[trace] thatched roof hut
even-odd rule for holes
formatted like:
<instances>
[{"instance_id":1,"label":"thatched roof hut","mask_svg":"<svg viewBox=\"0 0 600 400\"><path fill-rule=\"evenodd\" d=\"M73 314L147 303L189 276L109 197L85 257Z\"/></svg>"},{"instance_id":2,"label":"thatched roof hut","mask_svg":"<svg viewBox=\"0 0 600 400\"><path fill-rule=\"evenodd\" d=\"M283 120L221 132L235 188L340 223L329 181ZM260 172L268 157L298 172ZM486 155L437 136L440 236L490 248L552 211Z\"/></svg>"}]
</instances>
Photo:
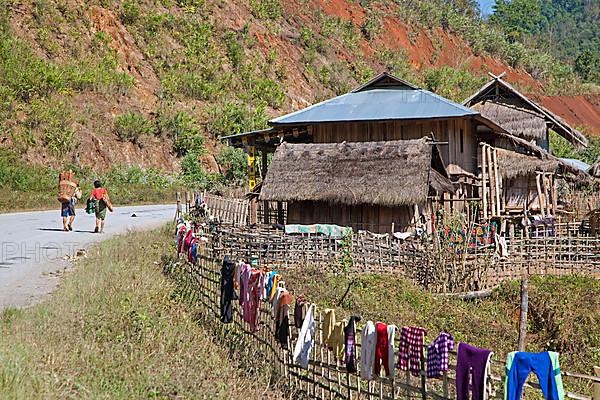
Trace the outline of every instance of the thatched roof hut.
<instances>
[{"instance_id":1,"label":"thatched roof hut","mask_svg":"<svg viewBox=\"0 0 600 400\"><path fill-rule=\"evenodd\" d=\"M260 200L277 201L315 201L333 204L355 205L364 204L394 207L424 203L431 190L438 193L453 192L453 187L446 172L437 147L427 137L416 140L403 140L380 142L298 144L282 143L276 151L261 190Z\"/></svg>"},{"instance_id":2,"label":"thatched roof hut","mask_svg":"<svg viewBox=\"0 0 600 400\"><path fill-rule=\"evenodd\" d=\"M497 152L499 172L504 179L511 179L520 176L524 176L533 174L537 171L550 172L555 172L559 166L559 160L552 157L539 157L527 155L504 149L496 149Z\"/></svg>"},{"instance_id":3,"label":"thatched roof hut","mask_svg":"<svg viewBox=\"0 0 600 400\"><path fill-rule=\"evenodd\" d=\"M482 116L494 122L512 134L529 140L533 139L547 150L549 145L547 136L548 127L577 147L585 147L589 144L587 138L580 132L570 126L561 118L544 107L538 104L521 93L500 77L495 77L478 91L462 103L480 112Z\"/></svg>"}]
</instances>

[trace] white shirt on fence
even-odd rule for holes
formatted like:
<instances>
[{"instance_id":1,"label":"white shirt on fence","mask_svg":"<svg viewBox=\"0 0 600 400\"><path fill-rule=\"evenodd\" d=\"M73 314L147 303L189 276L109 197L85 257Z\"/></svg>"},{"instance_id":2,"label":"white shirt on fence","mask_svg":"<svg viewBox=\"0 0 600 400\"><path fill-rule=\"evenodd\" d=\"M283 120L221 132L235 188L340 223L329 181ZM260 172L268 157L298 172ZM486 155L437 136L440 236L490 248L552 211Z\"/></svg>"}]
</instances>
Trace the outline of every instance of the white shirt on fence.
<instances>
[{"instance_id":1,"label":"white shirt on fence","mask_svg":"<svg viewBox=\"0 0 600 400\"><path fill-rule=\"evenodd\" d=\"M314 311L315 305L311 304L306 313L293 353L293 359L294 363L299 365L304 369L308 368L309 357L314 343L314 328L315 330Z\"/></svg>"},{"instance_id":2,"label":"white shirt on fence","mask_svg":"<svg viewBox=\"0 0 600 400\"><path fill-rule=\"evenodd\" d=\"M361 377L366 380L371 380L373 375L373 368L375 359L376 345L376 332L374 323L368 320L361 334L361 347L360 370Z\"/></svg>"}]
</instances>

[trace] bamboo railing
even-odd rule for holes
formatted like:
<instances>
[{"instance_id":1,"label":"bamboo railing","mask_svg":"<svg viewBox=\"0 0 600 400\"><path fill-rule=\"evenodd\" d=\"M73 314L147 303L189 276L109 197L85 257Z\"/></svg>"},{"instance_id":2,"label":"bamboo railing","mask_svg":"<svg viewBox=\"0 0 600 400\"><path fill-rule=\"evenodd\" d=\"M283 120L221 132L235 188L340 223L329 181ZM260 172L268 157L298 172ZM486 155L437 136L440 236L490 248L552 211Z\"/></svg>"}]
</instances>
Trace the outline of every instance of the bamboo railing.
<instances>
[{"instance_id":1,"label":"bamboo railing","mask_svg":"<svg viewBox=\"0 0 600 400\"><path fill-rule=\"evenodd\" d=\"M341 360L337 360L323 341L322 321L323 317L319 309L315 315L315 340L307 370L292 363L292 352L299 332L291 322L287 350L275 339L273 312L268 302L261 301L259 312L259 330L252 332L242 318L241 306L234 300L234 319L232 324L222 324L219 319L220 283L220 272L221 260L220 251L210 244L201 248L197 264L193 265L184 261L165 263L164 268L167 274L180 276L183 281L183 296L199 306L201 319L204 324L222 344L237 352L245 351L251 354L252 369L262 365L268 368L283 386L294 393L313 399L390 399L450 400L456 397L455 384L456 352L449 353L449 371L440 379L427 379L422 367L421 375L415 377L397 368L391 377L376 377L369 382L360 378L360 328L357 333L357 355L359 372L349 374ZM596 385L600 385L600 377L562 372L567 398L579 400L591 400ZM486 390L490 398L502 399L504 366L502 355L496 354L492 359L491 371ZM539 385L529 381L525 386L525 397L540 397ZM430 332L429 342L438 332ZM396 350L398 346L399 335L396 335ZM421 356L421 367L426 361Z\"/></svg>"}]
</instances>

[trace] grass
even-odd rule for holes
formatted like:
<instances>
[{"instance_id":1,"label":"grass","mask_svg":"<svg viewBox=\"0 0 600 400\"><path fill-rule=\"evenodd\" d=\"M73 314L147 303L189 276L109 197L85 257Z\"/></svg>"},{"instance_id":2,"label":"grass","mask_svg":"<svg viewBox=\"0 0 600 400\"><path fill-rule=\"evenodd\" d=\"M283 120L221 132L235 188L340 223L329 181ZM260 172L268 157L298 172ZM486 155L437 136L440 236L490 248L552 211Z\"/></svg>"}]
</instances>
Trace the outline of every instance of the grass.
<instances>
[{"instance_id":1,"label":"grass","mask_svg":"<svg viewBox=\"0 0 600 400\"><path fill-rule=\"evenodd\" d=\"M79 180L84 196L88 196L91 191L94 179L99 178L108 189L112 200L115 205L167 203L175 201L175 192L184 188L177 175L168 175L156 169L150 168L146 169L133 166L115 166L111 169L103 172L96 172L87 168L71 168ZM56 198L58 191L58 170L37 166L29 165L22 161L17 154L7 150L0 149L0 212L40 209L58 209L59 204Z\"/></svg>"},{"instance_id":2,"label":"grass","mask_svg":"<svg viewBox=\"0 0 600 400\"><path fill-rule=\"evenodd\" d=\"M230 361L228 353L212 343L208 334L195 320L195 307L179 302L175 283L163 276L158 264L162 255L173 253L172 227L168 226L151 232L130 234L111 239L91 250L88 258L78 261L75 271L64 276L60 288L45 302L25 310L9 309L0 314L0 399L101 398L122 399L145 398L205 398L218 399L257 398L264 395L268 382L267 376L258 374L249 379ZM269 391L269 398L281 398L278 393Z\"/></svg>"},{"instance_id":3,"label":"grass","mask_svg":"<svg viewBox=\"0 0 600 400\"><path fill-rule=\"evenodd\" d=\"M427 328L429 341L433 340L438 332L446 330L454 335L456 340L463 341L495 350L497 360L502 360L508 352L517 350L520 291L518 282L504 284L489 297L481 300L471 301L435 297L429 293L416 287L399 276L367 274L361 275L328 274L309 268L302 271L286 271L285 278L287 286L323 308L338 305L348 285L349 279L354 279L354 283L342 305L337 308L341 316L362 315L363 323L368 319L401 325L415 325ZM593 374L593 366L600 364L600 281L593 278L572 277L535 277L530 280L528 342L527 351L555 350L561 353L561 368L567 371ZM567 380L570 389L588 391L592 389L574 381Z\"/></svg>"}]
</instances>

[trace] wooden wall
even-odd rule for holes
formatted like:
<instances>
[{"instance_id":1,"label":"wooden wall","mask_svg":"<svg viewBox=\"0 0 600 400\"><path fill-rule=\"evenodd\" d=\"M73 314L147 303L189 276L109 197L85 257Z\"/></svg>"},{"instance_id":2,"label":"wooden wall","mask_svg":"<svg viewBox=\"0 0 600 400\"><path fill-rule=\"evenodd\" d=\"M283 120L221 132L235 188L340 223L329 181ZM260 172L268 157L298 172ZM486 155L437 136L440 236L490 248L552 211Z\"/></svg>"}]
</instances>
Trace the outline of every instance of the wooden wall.
<instances>
[{"instance_id":1,"label":"wooden wall","mask_svg":"<svg viewBox=\"0 0 600 400\"><path fill-rule=\"evenodd\" d=\"M372 205L361 205L355 206L337 205L333 205L326 202L316 202L305 201L301 202L288 202L287 207L287 224L333 224L352 227L356 231L361 230L368 230L377 233L390 233L392 230L392 223L394 223L394 231L398 232L407 230L409 226L414 219L414 206L395 207L395 208Z\"/></svg>"},{"instance_id":2,"label":"wooden wall","mask_svg":"<svg viewBox=\"0 0 600 400\"><path fill-rule=\"evenodd\" d=\"M445 164L456 164L469 172L475 172L477 164L476 143L471 126L471 119L465 118L455 119L421 120L377 122L355 122L320 124L312 125L313 143L340 143L344 141L351 142L419 139L433 132L436 140L440 142L448 142L448 144L439 146Z\"/></svg>"}]
</instances>

